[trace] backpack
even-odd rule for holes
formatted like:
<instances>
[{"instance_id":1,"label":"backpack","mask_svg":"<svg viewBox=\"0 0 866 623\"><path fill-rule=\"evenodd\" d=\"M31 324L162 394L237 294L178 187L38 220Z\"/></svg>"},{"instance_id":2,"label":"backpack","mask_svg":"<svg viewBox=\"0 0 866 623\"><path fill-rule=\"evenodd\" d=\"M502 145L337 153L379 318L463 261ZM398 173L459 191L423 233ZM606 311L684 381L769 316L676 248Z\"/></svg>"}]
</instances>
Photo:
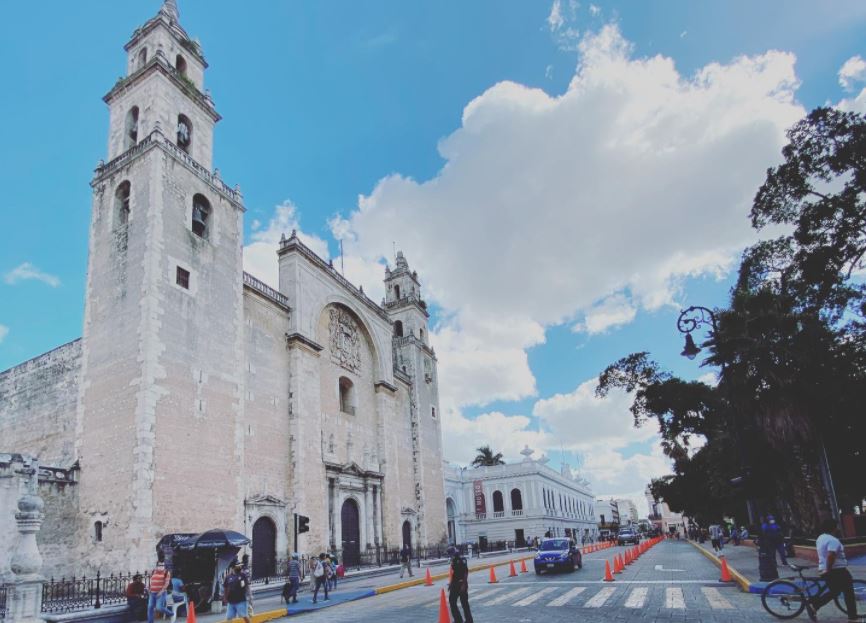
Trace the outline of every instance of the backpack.
<instances>
[{"instance_id":1,"label":"backpack","mask_svg":"<svg viewBox=\"0 0 866 623\"><path fill-rule=\"evenodd\" d=\"M324 567L321 561L318 561L316 565L315 569L313 573L314 577L318 578L323 577L325 573L324 568Z\"/></svg>"},{"instance_id":2,"label":"backpack","mask_svg":"<svg viewBox=\"0 0 866 623\"><path fill-rule=\"evenodd\" d=\"M226 579L226 597L228 602L234 604L243 602L246 598L246 588L243 576L232 574Z\"/></svg>"}]
</instances>

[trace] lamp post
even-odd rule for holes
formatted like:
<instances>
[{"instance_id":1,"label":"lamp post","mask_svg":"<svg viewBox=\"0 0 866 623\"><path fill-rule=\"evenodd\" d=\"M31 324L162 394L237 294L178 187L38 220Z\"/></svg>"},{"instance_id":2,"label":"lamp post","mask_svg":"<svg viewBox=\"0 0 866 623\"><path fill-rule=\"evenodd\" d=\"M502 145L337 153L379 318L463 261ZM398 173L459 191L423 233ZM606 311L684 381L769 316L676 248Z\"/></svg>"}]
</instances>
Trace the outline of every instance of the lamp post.
<instances>
[{"instance_id":1,"label":"lamp post","mask_svg":"<svg viewBox=\"0 0 866 623\"><path fill-rule=\"evenodd\" d=\"M695 342L692 336L693 331L703 328L710 328L709 334L712 338L716 339L718 328L717 317L711 309L701 306L691 306L681 312L677 320L677 327L679 332L686 335L683 351L679 354L693 361L702 350ZM739 459L742 464L744 453L744 447L741 441L737 418L733 408L729 408L729 424L730 430ZM749 524L754 526L754 510L751 498L747 492L746 505ZM739 476L731 479L731 484L742 484L745 480L744 476ZM729 406L733 406L733 396L729 388L727 388ZM726 370L726 365L723 361L721 365L724 378Z\"/></svg>"}]
</instances>

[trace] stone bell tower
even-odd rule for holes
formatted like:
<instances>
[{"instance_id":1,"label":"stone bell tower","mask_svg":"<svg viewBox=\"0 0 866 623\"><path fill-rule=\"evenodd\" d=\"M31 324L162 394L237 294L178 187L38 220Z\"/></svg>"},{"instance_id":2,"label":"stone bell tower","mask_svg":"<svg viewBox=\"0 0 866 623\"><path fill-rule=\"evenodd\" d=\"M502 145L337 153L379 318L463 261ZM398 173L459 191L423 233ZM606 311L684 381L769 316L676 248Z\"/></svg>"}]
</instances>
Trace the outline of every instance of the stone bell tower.
<instances>
[{"instance_id":1,"label":"stone bell tower","mask_svg":"<svg viewBox=\"0 0 866 623\"><path fill-rule=\"evenodd\" d=\"M93 193L83 345L82 383L77 412L77 454L81 466L79 544L87 563L113 569L143 569L154 563L156 541L164 533L198 531L212 527L242 528L240 476L243 452L242 295L242 195L225 184L212 168L213 128L220 118L203 83L207 65L200 46L181 26L176 1L166 0L155 17L136 29L126 46L128 71L103 98L109 108L108 161L100 163L91 182Z\"/></svg>"},{"instance_id":2,"label":"stone bell tower","mask_svg":"<svg viewBox=\"0 0 866 623\"><path fill-rule=\"evenodd\" d=\"M445 536L445 509L444 486L441 474L442 438L439 406L437 361L435 352L429 345L427 305L421 295L421 287L417 272L411 271L402 251L398 251L394 269L386 268L386 297L383 305L394 326L392 341L394 366L397 371L410 379L410 417L412 436L413 475L415 487L416 537L414 542L422 543L436 542Z\"/></svg>"}]
</instances>

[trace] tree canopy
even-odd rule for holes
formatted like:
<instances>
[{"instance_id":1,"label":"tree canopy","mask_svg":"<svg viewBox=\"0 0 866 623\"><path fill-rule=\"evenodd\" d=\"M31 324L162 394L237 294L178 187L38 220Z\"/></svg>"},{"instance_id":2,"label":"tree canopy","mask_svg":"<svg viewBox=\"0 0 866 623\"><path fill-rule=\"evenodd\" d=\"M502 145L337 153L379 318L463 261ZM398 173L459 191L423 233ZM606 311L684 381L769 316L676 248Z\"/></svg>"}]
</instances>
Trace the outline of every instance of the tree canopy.
<instances>
[{"instance_id":1,"label":"tree canopy","mask_svg":"<svg viewBox=\"0 0 866 623\"><path fill-rule=\"evenodd\" d=\"M866 279L866 116L819 107L789 130L782 164L768 170L766 180L757 193L751 213L752 226L787 232L775 238L763 240L744 252L728 308L716 310L717 330L707 337L704 364L720 367L718 386L680 380L662 369L645 353L634 353L612 364L601 374L596 393L602 396L615 387L634 394L631 410L637 426L652 418L659 424L664 452L674 460L674 474L653 484L653 490L673 508L698 518L717 519L724 513L744 520L744 501L751 498L760 513L773 512L804 532L812 532L819 521L833 512L830 474L841 510L849 510L866 496L866 458L862 448L866 433L861 407L866 396Z\"/></svg>"},{"instance_id":2,"label":"tree canopy","mask_svg":"<svg viewBox=\"0 0 866 623\"><path fill-rule=\"evenodd\" d=\"M492 466L505 464L502 453L498 452L494 453L491 449L489 445L485 445L476 449L477 454L470 465L477 467L482 466Z\"/></svg>"}]
</instances>

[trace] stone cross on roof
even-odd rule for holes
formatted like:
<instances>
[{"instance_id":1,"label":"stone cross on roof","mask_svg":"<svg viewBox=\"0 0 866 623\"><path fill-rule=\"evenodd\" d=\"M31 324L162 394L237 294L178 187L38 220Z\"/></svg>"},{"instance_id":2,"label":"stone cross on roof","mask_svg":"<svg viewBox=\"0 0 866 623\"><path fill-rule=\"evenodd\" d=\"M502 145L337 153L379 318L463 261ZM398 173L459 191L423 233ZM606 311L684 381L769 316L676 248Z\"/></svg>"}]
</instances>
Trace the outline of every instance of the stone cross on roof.
<instances>
[{"instance_id":1,"label":"stone cross on roof","mask_svg":"<svg viewBox=\"0 0 866 623\"><path fill-rule=\"evenodd\" d=\"M177 4L176 0L165 0L159 12L166 15L169 19L175 23L179 23L179 13Z\"/></svg>"}]
</instances>

